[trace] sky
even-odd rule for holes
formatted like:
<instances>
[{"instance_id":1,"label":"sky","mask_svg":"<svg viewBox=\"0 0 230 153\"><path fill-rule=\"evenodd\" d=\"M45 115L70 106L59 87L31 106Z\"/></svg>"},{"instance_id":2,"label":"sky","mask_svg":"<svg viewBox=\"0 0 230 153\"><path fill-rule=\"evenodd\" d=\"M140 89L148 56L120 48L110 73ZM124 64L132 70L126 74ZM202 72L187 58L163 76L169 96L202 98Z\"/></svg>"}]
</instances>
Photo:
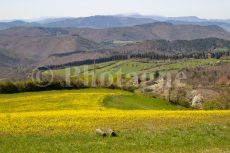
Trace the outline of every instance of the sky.
<instances>
[{"instance_id":1,"label":"sky","mask_svg":"<svg viewBox=\"0 0 230 153\"><path fill-rule=\"evenodd\" d=\"M212 19L230 19L230 0L0 0L0 20L23 19L31 19L47 17L81 17L97 15L106 15L123 14L136 13L144 15L155 15L172 17L181 16L196 16L201 18Z\"/></svg>"}]
</instances>

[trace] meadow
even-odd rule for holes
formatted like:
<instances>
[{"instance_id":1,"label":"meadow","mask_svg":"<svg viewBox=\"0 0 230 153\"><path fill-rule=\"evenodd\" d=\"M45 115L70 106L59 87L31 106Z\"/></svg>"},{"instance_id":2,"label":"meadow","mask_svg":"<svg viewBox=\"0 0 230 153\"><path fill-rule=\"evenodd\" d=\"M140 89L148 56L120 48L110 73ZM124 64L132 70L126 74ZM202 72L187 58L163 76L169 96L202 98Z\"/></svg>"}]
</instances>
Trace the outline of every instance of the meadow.
<instances>
[{"instance_id":1,"label":"meadow","mask_svg":"<svg viewBox=\"0 0 230 153\"><path fill-rule=\"evenodd\" d=\"M157 71L161 72L162 74L178 70L185 68L191 68L199 66L212 65L216 64L219 61L216 59L191 59L171 60L140 60L130 59L132 60L124 60L108 62L104 63L96 64L96 75L99 76L105 72L110 74L113 76L120 74L139 73L137 74L149 73L153 73ZM64 76L67 74L65 73L70 73L70 76L75 77L78 75L81 77L87 77L88 75L92 75L94 70L94 65L84 65L80 66L74 66L70 68L61 69L55 70L52 71L54 75ZM222 62L229 62L229 60L222 60ZM46 72L44 72L48 74L50 73Z\"/></svg>"},{"instance_id":2,"label":"meadow","mask_svg":"<svg viewBox=\"0 0 230 153\"><path fill-rule=\"evenodd\" d=\"M229 152L230 148L230 111L198 111L188 110L171 104L164 100L145 97L125 91L105 89L84 89L80 90L70 90L54 91L36 92L13 94L4 94L0 95L0 153L51 153L86 152L106 153L123 152L127 153L136 152L140 153L147 152L223 152ZM96 128L100 128L106 131L109 127L117 131L118 137L107 137L103 138L95 134Z\"/></svg>"}]
</instances>

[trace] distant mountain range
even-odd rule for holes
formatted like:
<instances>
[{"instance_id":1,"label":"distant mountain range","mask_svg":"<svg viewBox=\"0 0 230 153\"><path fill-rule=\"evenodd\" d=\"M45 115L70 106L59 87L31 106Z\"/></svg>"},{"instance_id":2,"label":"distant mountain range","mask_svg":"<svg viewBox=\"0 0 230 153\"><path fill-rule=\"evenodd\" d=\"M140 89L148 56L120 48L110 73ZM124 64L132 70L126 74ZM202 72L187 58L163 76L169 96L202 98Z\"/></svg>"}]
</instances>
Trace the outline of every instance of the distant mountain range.
<instances>
[{"instance_id":1,"label":"distant mountain range","mask_svg":"<svg viewBox=\"0 0 230 153\"><path fill-rule=\"evenodd\" d=\"M91 16L93 17L75 18L53 18L41 20L33 22L28 22L17 20L18 21L6 22L0 22L0 29L5 29L15 27L32 27L36 26L37 27L66 27L77 28L81 27L98 28L102 29L103 28L119 27L132 26L142 24L158 22L154 20L149 18L136 18L128 17L108 16Z\"/></svg>"},{"instance_id":2,"label":"distant mountain range","mask_svg":"<svg viewBox=\"0 0 230 153\"><path fill-rule=\"evenodd\" d=\"M33 26L40 27L65 27L76 28L83 27L103 29L104 28L125 27L143 24L159 22L166 22L175 24L180 25L202 25L200 26L209 25L215 25L219 26L228 31L230 31L230 20L217 20L219 19L214 20L202 19L195 17L169 17L153 16L131 15L118 15L114 16L93 16L89 17L73 18L49 18L41 20L39 20L31 22L18 20L9 22L0 22L0 29L5 29L15 27L35 27Z\"/></svg>"},{"instance_id":3,"label":"distant mountain range","mask_svg":"<svg viewBox=\"0 0 230 153\"><path fill-rule=\"evenodd\" d=\"M80 28L70 29L69 32L73 35L79 35L87 39L92 40L98 42L107 42L119 40L122 41L134 41L153 40L157 40L161 39L168 40L191 40L195 39L215 37L216 38L225 39L229 40L230 38L230 33L224 30L218 26L210 26L188 25L174 25L170 23L162 22L155 22L157 23L152 23L140 25L129 27L111 28L107 29L100 29Z\"/></svg>"}]
</instances>

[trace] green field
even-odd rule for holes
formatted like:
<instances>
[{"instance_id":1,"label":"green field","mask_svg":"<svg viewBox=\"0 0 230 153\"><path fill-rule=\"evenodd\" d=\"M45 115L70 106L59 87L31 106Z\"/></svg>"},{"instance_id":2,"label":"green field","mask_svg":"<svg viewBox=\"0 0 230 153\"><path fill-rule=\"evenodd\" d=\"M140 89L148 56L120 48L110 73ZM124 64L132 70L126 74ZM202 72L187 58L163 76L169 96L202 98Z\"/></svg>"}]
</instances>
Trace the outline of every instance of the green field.
<instances>
[{"instance_id":1,"label":"green field","mask_svg":"<svg viewBox=\"0 0 230 153\"><path fill-rule=\"evenodd\" d=\"M163 100L150 98L124 91L104 89L84 89L82 90L70 90L56 91L36 92L5 95L0 95L0 153L70 153L74 152L85 153L91 152L98 153L109 153L120 152L124 153L163 152L196 152L194 153L207 152L216 153L229 152L230 148L230 111L201 111L181 110L183 108L170 104ZM97 127L106 130L111 128L117 131L118 137L108 137L103 138L94 134Z\"/></svg>"},{"instance_id":2,"label":"green field","mask_svg":"<svg viewBox=\"0 0 230 153\"><path fill-rule=\"evenodd\" d=\"M132 130L119 133L119 137L115 138L99 138L92 134L81 134L63 135L43 136L32 135L22 136L4 136L0 138L1 146L0 152L5 153L42 153L40 152L49 153L72 153L74 152L79 153L83 152L88 153L88 152L105 153L118 153L122 152L127 153L129 152L134 153L138 152L139 153L147 152L148 153L156 152L169 153L186 152L191 153L189 152L199 153L203 152L212 153L229 153L230 146L229 145L230 137L229 132L230 134L230 126L200 126L198 127L182 129L173 129L160 131L156 131Z\"/></svg>"},{"instance_id":3,"label":"green field","mask_svg":"<svg viewBox=\"0 0 230 153\"><path fill-rule=\"evenodd\" d=\"M96 66L96 74L99 76L105 72L111 74L112 76L116 76L118 74L124 74L135 73L139 74L146 73L153 73L157 71L164 73L172 71L179 70L183 68L190 68L200 66L211 65L215 64L219 61L215 59L184 59L180 60L176 60L178 61L170 60L140 60L131 60L115 61L98 64ZM84 66L79 66L63 69L55 70L51 71L55 74L53 75L65 76L65 75L68 71L72 77L76 77L76 75L80 76L81 77L91 75L93 74L94 65L82 65ZM228 60L224 61L222 62L228 62ZM79 73L78 71L80 71L80 75Z\"/></svg>"},{"instance_id":4,"label":"green field","mask_svg":"<svg viewBox=\"0 0 230 153\"><path fill-rule=\"evenodd\" d=\"M173 105L168 102L167 102L164 100L156 98L151 98L143 96L131 95L119 95L117 96L109 96L104 99L103 103L105 107L109 108L113 108L127 110L171 110L178 109L181 107Z\"/></svg>"}]
</instances>

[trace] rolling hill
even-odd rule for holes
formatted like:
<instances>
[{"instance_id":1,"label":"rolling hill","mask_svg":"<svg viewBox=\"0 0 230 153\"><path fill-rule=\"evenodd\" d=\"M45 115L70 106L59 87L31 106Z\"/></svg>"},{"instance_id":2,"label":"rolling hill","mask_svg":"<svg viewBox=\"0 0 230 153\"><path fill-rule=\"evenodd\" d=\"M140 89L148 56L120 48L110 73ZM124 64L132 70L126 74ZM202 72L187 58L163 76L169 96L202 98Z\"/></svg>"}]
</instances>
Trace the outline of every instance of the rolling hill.
<instances>
[{"instance_id":1,"label":"rolling hill","mask_svg":"<svg viewBox=\"0 0 230 153\"><path fill-rule=\"evenodd\" d=\"M102 47L104 47L103 46L92 41L90 41L79 36L74 36L66 34L65 35L65 31L67 34L69 32L61 29L57 30L57 29L35 28L12 28L14 29L9 29L2 31L0 31L0 48L4 48L12 51L15 53L19 54L28 58L40 58L47 57L52 54L57 53L64 53L72 51L80 50L84 50L85 51L98 49Z\"/></svg>"},{"instance_id":2,"label":"rolling hill","mask_svg":"<svg viewBox=\"0 0 230 153\"><path fill-rule=\"evenodd\" d=\"M25 28L27 27L10 28L12 29L2 30L0 32L0 36L42 36L46 35L46 36L69 35L74 36L78 35L87 39L98 42L119 40L124 41L136 41L164 39L165 40L189 40L214 37L217 38L230 40L230 33L219 27L214 25L203 26L195 25L175 25L170 23L162 22L153 23L145 24L129 27L108 28L104 29L82 28L49 28L31 27Z\"/></svg>"},{"instance_id":3,"label":"rolling hill","mask_svg":"<svg viewBox=\"0 0 230 153\"><path fill-rule=\"evenodd\" d=\"M10 78L15 76L15 73L20 73L16 71L18 67L22 67L30 69L33 67L41 66L45 64L49 64L54 63L55 59L50 60L50 59L47 60L45 59L54 54L58 54L76 51L85 52L89 52L96 49L105 48L103 45L94 42L83 38L79 36L65 35L66 30L59 29L37 28L32 27L26 28L19 27L0 31L0 62L1 70L7 69L7 73L3 72L0 73L0 77L8 77ZM79 56L73 60L80 60L83 58ZM92 53L89 55L92 56Z\"/></svg>"},{"instance_id":4,"label":"rolling hill","mask_svg":"<svg viewBox=\"0 0 230 153\"><path fill-rule=\"evenodd\" d=\"M57 65L97 58L110 57L114 55L120 54L125 51L132 53L149 50L150 52L161 53L161 52L173 54L179 49L175 45L187 43L188 46L178 46L182 48L182 53L188 52L195 49L188 45L195 44L191 42L181 41L173 42L176 40L189 40L209 38L211 37L230 40L230 33L217 26L180 25L175 25L163 22L159 22L157 23L153 23L140 25L129 27L123 27L102 29L82 28L55 28L33 27L17 27L4 30L0 30L0 40L1 56L5 59L1 61L1 65L8 64L8 67L12 68L20 66L37 67L48 65ZM114 41L127 42L127 44L119 45L114 45ZM208 42L198 40L195 45L200 43L204 44ZM212 46L203 49L210 50ZM6 58L5 55L14 55ZM218 47L227 47L223 45ZM159 41L157 40L167 40L165 41ZM10 64L6 63L10 60Z\"/></svg>"},{"instance_id":5,"label":"rolling hill","mask_svg":"<svg viewBox=\"0 0 230 153\"><path fill-rule=\"evenodd\" d=\"M210 26L188 25L174 25L169 23L161 22L157 22L159 23L154 23L134 26L132 27L113 28L105 29L91 29L87 28L79 29L69 29L70 33L79 35L87 39L92 40L98 42L119 40L126 41L134 41L153 40L157 40L161 39L168 40L190 40L197 39L214 37L217 38L230 40L230 33L217 26Z\"/></svg>"},{"instance_id":6,"label":"rolling hill","mask_svg":"<svg viewBox=\"0 0 230 153\"><path fill-rule=\"evenodd\" d=\"M230 34L221 28L217 26L203 26L185 25L183 26L179 25L175 25L168 23L153 23L130 27L102 29L78 28L52 28L24 27L12 28L5 30L0 30L0 48L6 49L18 54L24 57L31 58L38 60L45 58L53 54L67 53L72 52L78 51L101 50L99 49L105 50L109 47L101 44L101 42L111 42L119 40L120 41L134 41L157 40L189 40L207 38L211 37L230 40Z\"/></svg>"},{"instance_id":7,"label":"rolling hill","mask_svg":"<svg viewBox=\"0 0 230 153\"><path fill-rule=\"evenodd\" d=\"M182 54L187 55L185 54L199 53L203 53L201 52L208 53L218 51L218 49L223 49L230 50L230 42L229 40L225 40L214 38L208 38L204 39L186 40L176 40L172 41L164 40L149 40L141 42L130 44L116 48L113 50L118 52L120 51L124 52L128 54L147 53L153 52L158 54L171 55Z\"/></svg>"},{"instance_id":8,"label":"rolling hill","mask_svg":"<svg viewBox=\"0 0 230 153\"><path fill-rule=\"evenodd\" d=\"M147 16L136 14L130 15L120 15L123 17L141 18L147 18L163 22L166 22L174 24L183 25L199 25L203 26L212 25L216 25L221 27L226 30L230 32L230 20L228 19L202 19L195 16L173 17L155 16Z\"/></svg>"}]
</instances>

